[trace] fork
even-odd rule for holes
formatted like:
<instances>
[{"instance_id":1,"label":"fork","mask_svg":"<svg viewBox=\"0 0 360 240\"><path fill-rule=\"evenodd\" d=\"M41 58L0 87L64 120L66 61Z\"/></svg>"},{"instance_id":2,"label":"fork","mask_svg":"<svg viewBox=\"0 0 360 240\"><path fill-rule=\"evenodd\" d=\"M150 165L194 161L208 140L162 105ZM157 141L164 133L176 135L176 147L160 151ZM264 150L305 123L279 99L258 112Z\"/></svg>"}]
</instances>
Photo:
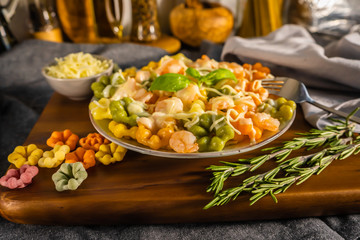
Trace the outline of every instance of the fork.
<instances>
[{"instance_id":1,"label":"fork","mask_svg":"<svg viewBox=\"0 0 360 240\"><path fill-rule=\"evenodd\" d=\"M312 99L309 94L305 85L301 82L297 80L291 78L283 77L277 77L270 79L261 79L263 87L269 90L269 93L277 95L284 98L292 100L297 103L307 102L313 105L326 111L340 116L345 118L350 114L335 109L321 104ZM355 116L350 116L349 120L360 124L360 118Z\"/></svg>"}]
</instances>

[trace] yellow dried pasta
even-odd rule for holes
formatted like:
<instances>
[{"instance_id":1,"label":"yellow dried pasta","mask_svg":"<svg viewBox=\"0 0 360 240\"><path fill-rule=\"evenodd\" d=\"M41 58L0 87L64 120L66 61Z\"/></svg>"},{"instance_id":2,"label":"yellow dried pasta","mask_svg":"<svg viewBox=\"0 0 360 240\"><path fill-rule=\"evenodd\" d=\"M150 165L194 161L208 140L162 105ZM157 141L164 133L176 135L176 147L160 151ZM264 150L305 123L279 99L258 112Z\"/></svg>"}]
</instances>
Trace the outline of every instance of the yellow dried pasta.
<instances>
[{"instance_id":1,"label":"yellow dried pasta","mask_svg":"<svg viewBox=\"0 0 360 240\"><path fill-rule=\"evenodd\" d=\"M14 150L8 157L8 161L13 164L18 168L19 168L25 164L30 165L36 165L38 162L43 153L43 150L38 148L35 144L31 144L27 146L17 146Z\"/></svg>"},{"instance_id":2,"label":"yellow dried pasta","mask_svg":"<svg viewBox=\"0 0 360 240\"><path fill-rule=\"evenodd\" d=\"M115 122L116 121L111 121L108 126L109 130L113 133L115 137L119 138L126 137L131 137L132 139L136 139L136 133L138 129L138 127L131 127L129 130L124 124Z\"/></svg>"},{"instance_id":3,"label":"yellow dried pasta","mask_svg":"<svg viewBox=\"0 0 360 240\"><path fill-rule=\"evenodd\" d=\"M114 143L109 143L111 144L102 144L99 149L99 150L95 155L96 159L102 163L102 164L107 165L123 160L124 157L127 151L127 149Z\"/></svg>"},{"instance_id":4,"label":"yellow dried pasta","mask_svg":"<svg viewBox=\"0 0 360 240\"><path fill-rule=\"evenodd\" d=\"M65 155L70 152L70 147L67 145L55 145L53 149L50 151L45 151L43 154L42 158L39 159L38 164L39 167L48 168L54 168L59 166L65 159Z\"/></svg>"}]
</instances>

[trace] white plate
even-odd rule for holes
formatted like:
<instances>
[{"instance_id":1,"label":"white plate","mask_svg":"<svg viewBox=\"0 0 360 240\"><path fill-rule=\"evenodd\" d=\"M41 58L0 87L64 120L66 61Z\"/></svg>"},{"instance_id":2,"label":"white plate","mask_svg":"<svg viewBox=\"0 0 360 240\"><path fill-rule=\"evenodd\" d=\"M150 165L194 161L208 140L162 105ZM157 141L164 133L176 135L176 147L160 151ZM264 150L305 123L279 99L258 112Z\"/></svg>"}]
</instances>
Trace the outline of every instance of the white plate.
<instances>
[{"instance_id":1,"label":"white plate","mask_svg":"<svg viewBox=\"0 0 360 240\"><path fill-rule=\"evenodd\" d=\"M143 145L132 139L126 139L124 138L120 139L114 136L107 126L111 120L95 120L92 116L91 112L89 111L90 120L96 130L102 135L110 141L122 146L128 149L144 154L170 158L202 158L219 157L233 155L250 151L261 147L271 142L279 137L289 129L295 119L296 111L294 113L291 119L279 127L279 131L277 132L264 131L262 137L258 142L254 144L250 144L249 141L244 141L240 143L232 145L226 146L222 151L210 152L183 153L176 153L176 152L164 149L154 150L148 147Z\"/></svg>"}]
</instances>

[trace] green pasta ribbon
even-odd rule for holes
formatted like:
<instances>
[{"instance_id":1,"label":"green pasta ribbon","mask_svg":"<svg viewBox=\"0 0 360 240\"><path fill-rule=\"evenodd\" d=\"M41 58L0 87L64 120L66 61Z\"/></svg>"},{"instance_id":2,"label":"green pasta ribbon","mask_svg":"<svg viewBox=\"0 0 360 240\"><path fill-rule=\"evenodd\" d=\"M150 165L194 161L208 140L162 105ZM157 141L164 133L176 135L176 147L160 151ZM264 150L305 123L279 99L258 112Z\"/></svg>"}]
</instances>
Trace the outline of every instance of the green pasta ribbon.
<instances>
[{"instance_id":1,"label":"green pasta ribbon","mask_svg":"<svg viewBox=\"0 0 360 240\"><path fill-rule=\"evenodd\" d=\"M82 163L81 162L77 162L75 163L63 163L60 167L58 171L52 175L52 179L55 185L56 190L60 192L62 191L69 190L76 190L80 185L87 177L88 175Z\"/></svg>"}]
</instances>

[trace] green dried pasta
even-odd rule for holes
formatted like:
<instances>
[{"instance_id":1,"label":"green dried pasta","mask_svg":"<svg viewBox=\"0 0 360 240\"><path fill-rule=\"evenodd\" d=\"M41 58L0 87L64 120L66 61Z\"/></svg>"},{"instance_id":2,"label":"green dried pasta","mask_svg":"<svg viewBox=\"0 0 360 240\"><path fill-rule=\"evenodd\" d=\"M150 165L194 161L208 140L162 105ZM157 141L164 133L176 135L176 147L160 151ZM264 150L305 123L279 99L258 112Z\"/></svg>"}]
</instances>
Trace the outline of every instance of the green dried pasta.
<instances>
[{"instance_id":1,"label":"green dried pasta","mask_svg":"<svg viewBox=\"0 0 360 240\"><path fill-rule=\"evenodd\" d=\"M82 163L81 162L77 162L75 163L63 163L60 167L58 171L52 175L52 179L55 185L56 190L60 192L62 191L69 190L76 190L80 185L87 177L88 175Z\"/></svg>"}]
</instances>

